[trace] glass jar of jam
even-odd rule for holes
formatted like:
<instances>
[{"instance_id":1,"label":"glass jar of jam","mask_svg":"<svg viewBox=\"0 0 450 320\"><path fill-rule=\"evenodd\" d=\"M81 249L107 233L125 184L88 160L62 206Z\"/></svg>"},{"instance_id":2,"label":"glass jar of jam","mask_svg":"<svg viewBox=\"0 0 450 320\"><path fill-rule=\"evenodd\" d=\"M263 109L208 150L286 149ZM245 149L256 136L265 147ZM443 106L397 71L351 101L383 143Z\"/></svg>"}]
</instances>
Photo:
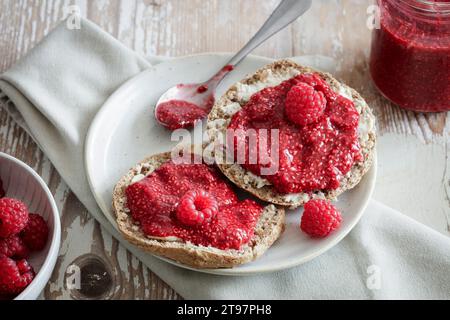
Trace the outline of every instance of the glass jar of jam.
<instances>
[{"instance_id":1,"label":"glass jar of jam","mask_svg":"<svg viewBox=\"0 0 450 320\"><path fill-rule=\"evenodd\" d=\"M377 0L381 15L380 28L375 29L373 34L370 63L370 68L373 81L381 93L392 102L406 109L422 112L450 111L450 0Z\"/></svg>"}]
</instances>

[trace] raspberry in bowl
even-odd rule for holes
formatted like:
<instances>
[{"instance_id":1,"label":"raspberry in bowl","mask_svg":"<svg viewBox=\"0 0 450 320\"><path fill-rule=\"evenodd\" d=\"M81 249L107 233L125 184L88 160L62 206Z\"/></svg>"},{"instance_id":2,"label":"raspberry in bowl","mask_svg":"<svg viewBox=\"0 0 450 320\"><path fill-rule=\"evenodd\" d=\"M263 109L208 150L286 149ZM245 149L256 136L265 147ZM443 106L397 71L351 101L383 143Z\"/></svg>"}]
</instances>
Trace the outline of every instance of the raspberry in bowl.
<instances>
[{"instance_id":1,"label":"raspberry in bowl","mask_svg":"<svg viewBox=\"0 0 450 320\"><path fill-rule=\"evenodd\" d=\"M31 168L19 160L0 152L0 177L4 191L1 195L0 204L0 299L32 300L38 298L48 281L55 265L59 249L61 232L60 227L59 213L52 195L42 178Z\"/></svg>"}]
</instances>

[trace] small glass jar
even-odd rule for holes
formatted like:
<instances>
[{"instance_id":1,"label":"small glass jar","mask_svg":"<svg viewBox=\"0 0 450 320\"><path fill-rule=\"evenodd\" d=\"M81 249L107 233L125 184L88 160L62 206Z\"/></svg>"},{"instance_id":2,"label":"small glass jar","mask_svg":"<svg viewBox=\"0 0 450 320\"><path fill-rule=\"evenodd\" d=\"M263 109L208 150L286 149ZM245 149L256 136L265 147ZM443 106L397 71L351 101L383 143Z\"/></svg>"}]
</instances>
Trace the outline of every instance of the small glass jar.
<instances>
[{"instance_id":1,"label":"small glass jar","mask_svg":"<svg viewBox=\"0 0 450 320\"><path fill-rule=\"evenodd\" d=\"M377 0L381 12L380 28L373 31L370 65L371 76L379 91L389 100L403 108L421 112L437 112L450 110L450 0Z\"/></svg>"}]
</instances>

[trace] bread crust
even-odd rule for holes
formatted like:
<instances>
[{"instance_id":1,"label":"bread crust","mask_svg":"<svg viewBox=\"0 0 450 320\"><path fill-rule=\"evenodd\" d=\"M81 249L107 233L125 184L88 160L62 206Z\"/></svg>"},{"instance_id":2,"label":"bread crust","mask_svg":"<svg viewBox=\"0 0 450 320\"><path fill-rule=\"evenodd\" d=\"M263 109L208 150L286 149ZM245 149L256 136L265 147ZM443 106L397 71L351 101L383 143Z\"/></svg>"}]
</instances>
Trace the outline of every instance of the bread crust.
<instances>
[{"instance_id":1,"label":"bread crust","mask_svg":"<svg viewBox=\"0 0 450 320\"><path fill-rule=\"evenodd\" d=\"M238 186L260 199L270 203L291 208L296 208L303 205L311 199L316 198L335 199L344 192L355 187L372 166L375 152L376 138L375 125L368 129L365 139L360 135L359 140L364 161L354 164L350 172L342 178L339 189L323 192L319 190L311 194L305 193L293 195L280 194L270 185L261 186L259 182L254 180L255 175L236 164L225 164L219 163L218 166L227 178ZM234 113L229 112L231 106L236 106L236 103L243 107L247 101L241 97L238 86L258 85L267 78L267 74L276 75L287 75L291 78L298 74L307 73L316 73L326 80L334 91L338 93L342 90L346 90L354 101L360 115L360 121L367 121L374 123L375 119L370 108L358 92L335 79L330 74L321 72L295 63L289 60L280 60L266 66L234 85L217 101L208 117L207 131L213 144L217 133L224 133Z\"/></svg>"},{"instance_id":2,"label":"bread crust","mask_svg":"<svg viewBox=\"0 0 450 320\"><path fill-rule=\"evenodd\" d=\"M171 158L171 152L151 156L142 161L134 167L125 175L120 180L115 187L113 193L113 208L116 215L116 219L118 227L126 240L140 248L153 254L165 257L194 268L229 268L255 260L265 252L280 236L284 230L285 218L285 214L284 209L276 207L272 205L265 207L255 229L255 234L248 244L244 245L240 250L222 250L211 247L198 246L190 243L175 241L152 239L146 236L138 225L133 220L127 207L125 191L135 178L147 176Z\"/></svg>"}]
</instances>

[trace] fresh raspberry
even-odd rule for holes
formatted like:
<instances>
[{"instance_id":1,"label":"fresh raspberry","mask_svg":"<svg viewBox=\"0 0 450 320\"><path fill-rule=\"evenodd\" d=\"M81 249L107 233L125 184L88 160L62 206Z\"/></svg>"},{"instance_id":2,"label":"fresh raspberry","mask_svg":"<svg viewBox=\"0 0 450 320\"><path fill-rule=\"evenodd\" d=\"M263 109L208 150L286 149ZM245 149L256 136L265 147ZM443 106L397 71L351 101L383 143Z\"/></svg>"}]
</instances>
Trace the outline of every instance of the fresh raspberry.
<instances>
[{"instance_id":1,"label":"fresh raspberry","mask_svg":"<svg viewBox=\"0 0 450 320\"><path fill-rule=\"evenodd\" d=\"M196 191L194 190L186 193L182 198L177 208L176 216L179 221L183 224L187 226L199 226L205 222L209 222L216 215L218 211L218 204L215 198L205 191L201 190Z\"/></svg>"},{"instance_id":2,"label":"fresh raspberry","mask_svg":"<svg viewBox=\"0 0 450 320\"><path fill-rule=\"evenodd\" d=\"M323 93L315 90L312 86L304 83L298 83L297 85L293 86L286 96L285 107L287 117L294 123L300 126L305 126L317 122L323 114L326 107L327 102Z\"/></svg>"},{"instance_id":3,"label":"fresh raspberry","mask_svg":"<svg viewBox=\"0 0 450 320\"><path fill-rule=\"evenodd\" d=\"M313 87L314 89L323 93L328 101L330 102L335 100L336 99L338 95L333 91L328 83L316 73L305 73L307 74L302 74L296 77L296 80L307 84Z\"/></svg>"},{"instance_id":4,"label":"fresh raspberry","mask_svg":"<svg viewBox=\"0 0 450 320\"><path fill-rule=\"evenodd\" d=\"M350 100L340 95L334 102L330 103L327 111L330 115L330 119L333 124L340 128L354 128L358 126L359 118L359 114L355 107L354 103Z\"/></svg>"},{"instance_id":5,"label":"fresh raspberry","mask_svg":"<svg viewBox=\"0 0 450 320\"><path fill-rule=\"evenodd\" d=\"M327 236L339 227L342 220L341 214L329 201L323 200L312 200L305 204L300 227L304 232L312 237L318 238L322 238Z\"/></svg>"},{"instance_id":6,"label":"fresh raspberry","mask_svg":"<svg viewBox=\"0 0 450 320\"><path fill-rule=\"evenodd\" d=\"M16 259L20 259L27 258L29 254L29 250L23 241L18 235L14 235L9 237L5 239L0 239L0 255L4 255L4 256Z\"/></svg>"},{"instance_id":7,"label":"fresh raspberry","mask_svg":"<svg viewBox=\"0 0 450 320\"><path fill-rule=\"evenodd\" d=\"M1 198L5 197L6 193L3 187L3 182L1 178L0 179L0 198Z\"/></svg>"},{"instance_id":8,"label":"fresh raspberry","mask_svg":"<svg viewBox=\"0 0 450 320\"><path fill-rule=\"evenodd\" d=\"M33 213L29 215L29 219L28 223L25 227L21 233L21 237L28 248L33 251L38 251L42 250L45 246L47 242L49 230L46 221L39 215Z\"/></svg>"},{"instance_id":9,"label":"fresh raspberry","mask_svg":"<svg viewBox=\"0 0 450 320\"><path fill-rule=\"evenodd\" d=\"M27 260L23 259L20 260L16 262L18 269L21 274L24 274L28 272L32 272L34 275L34 271L32 267L28 262Z\"/></svg>"},{"instance_id":10,"label":"fresh raspberry","mask_svg":"<svg viewBox=\"0 0 450 320\"><path fill-rule=\"evenodd\" d=\"M2 198L0 201L0 238L6 238L12 235L18 234L26 225L28 221L29 217L28 209L25 204L18 200L9 198Z\"/></svg>"},{"instance_id":11,"label":"fresh raspberry","mask_svg":"<svg viewBox=\"0 0 450 320\"><path fill-rule=\"evenodd\" d=\"M16 263L15 261L9 258L4 256L0 256L0 295L16 295L23 291L32 281L34 278L35 274L32 268L26 260L21 260Z\"/></svg>"}]
</instances>

